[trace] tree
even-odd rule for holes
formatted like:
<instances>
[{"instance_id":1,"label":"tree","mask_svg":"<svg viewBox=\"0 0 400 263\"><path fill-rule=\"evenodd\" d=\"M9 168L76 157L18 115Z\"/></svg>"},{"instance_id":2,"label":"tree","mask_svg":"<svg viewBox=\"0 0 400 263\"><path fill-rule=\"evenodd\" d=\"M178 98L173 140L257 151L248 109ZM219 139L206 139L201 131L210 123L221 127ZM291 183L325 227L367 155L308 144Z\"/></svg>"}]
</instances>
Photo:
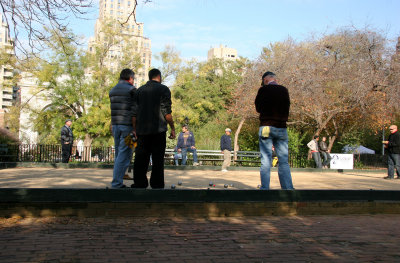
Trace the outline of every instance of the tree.
<instances>
[{"instance_id":1,"label":"tree","mask_svg":"<svg viewBox=\"0 0 400 263\"><path fill-rule=\"evenodd\" d=\"M67 32L68 18L71 14L78 18L82 19L92 5L92 0L11 0L7 1L1 0L0 5L2 15L7 25L9 37L13 38L18 49L28 55L30 52L37 53L44 49L50 39L55 38L45 28L50 27L52 32L56 32L56 35L60 43L62 48L64 48L64 43L68 43L71 39L67 40L64 33ZM23 43L24 37L27 37L27 45Z\"/></svg>"},{"instance_id":2,"label":"tree","mask_svg":"<svg viewBox=\"0 0 400 263\"><path fill-rule=\"evenodd\" d=\"M94 44L92 53L80 50L72 41L57 42L57 36L49 47L52 51L50 59L40 61L36 75L39 80L39 84L43 89L42 95L47 98L48 103L31 115L36 129L41 135L42 141L54 143L59 141L59 127L63 126L63 121L67 118L72 118L75 138L84 138L84 146L90 146L95 139L102 142L107 142L111 136L110 129L111 118L110 113L110 104L108 94L111 88L117 82L120 70L125 67L138 68L142 66L138 55L132 52L134 44L127 44L120 55L123 59L116 59L118 63L116 72L109 70L104 62L110 55L108 51L114 45L118 45L123 41L127 41L124 37L109 28L107 23L104 28L105 37L109 40L108 45ZM60 45L64 45L64 49L59 49Z\"/></svg>"},{"instance_id":3,"label":"tree","mask_svg":"<svg viewBox=\"0 0 400 263\"><path fill-rule=\"evenodd\" d=\"M163 51L161 51L158 55L154 55L156 59L161 61L162 63L160 70L162 73L164 82L168 82L171 81L171 77L176 77L180 70L182 65L183 61L180 56L180 52L176 50L174 46L168 45L167 45Z\"/></svg>"},{"instance_id":4,"label":"tree","mask_svg":"<svg viewBox=\"0 0 400 263\"><path fill-rule=\"evenodd\" d=\"M300 43L296 43L290 39L284 42L274 44L264 50L262 56L265 68L276 72L280 78L281 83L289 88L291 99L291 124L309 127L313 134L317 135L324 131L330 136L330 148L340 132L344 130L344 120L367 119L373 112L377 113L384 108L376 106L382 103L385 94L390 88L387 83L388 60L390 51L387 47L387 39L380 34L371 30L341 29L335 33Z\"/></svg>"}]
</instances>

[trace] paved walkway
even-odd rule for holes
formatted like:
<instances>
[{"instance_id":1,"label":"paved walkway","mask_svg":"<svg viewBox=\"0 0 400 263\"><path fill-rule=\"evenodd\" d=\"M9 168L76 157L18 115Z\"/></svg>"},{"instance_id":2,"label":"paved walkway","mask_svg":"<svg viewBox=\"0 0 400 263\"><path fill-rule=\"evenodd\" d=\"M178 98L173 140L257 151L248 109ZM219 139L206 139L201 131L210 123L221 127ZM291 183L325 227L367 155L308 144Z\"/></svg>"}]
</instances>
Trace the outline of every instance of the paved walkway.
<instances>
[{"instance_id":1,"label":"paved walkway","mask_svg":"<svg viewBox=\"0 0 400 263\"><path fill-rule=\"evenodd\" d=\"M364 216L323 216L277 217L215 218L206 219L196 218L120 218L116 219L104 218L79 219L75 218L26 218L0 219L0 262L40 262L44 263L69 262L400 262L400 230L399 225L400 215L366 215Z\"/></svg>"},{"instance_id":2,"label":"paved walkway","mask_svg":"<svg viewBox=\"0 0 400 263\"><path fill-rule=\"evenodd\" d=\"M112 169L84 169L24 168L0 169L0 188L103 188L110 187L110 183L112 178ZM377 172L363 171L357 170L341 173L334 171L329 171L324 170L309 172L293 171L292 174L295 189L342 189L367 190L371 189L378 190L400 190L400 180L384 180L385 170ZM216 189L223 189L225 184L229 184L229 189L256 189L260 182L258 170L246 171L231 171L227 173L223 173L219 171L203 170L165 170L165 176L166 188L170 188L172 184L176 185L177 189L205 189L209 187L210 182L214 183ZM276 171L271 173L271 189L281 189ZM128 186L132 185L132 180L126 180L124 183ZM181 186L177 185L179 181L183 182Z\"/></svg>"}]
</instances>

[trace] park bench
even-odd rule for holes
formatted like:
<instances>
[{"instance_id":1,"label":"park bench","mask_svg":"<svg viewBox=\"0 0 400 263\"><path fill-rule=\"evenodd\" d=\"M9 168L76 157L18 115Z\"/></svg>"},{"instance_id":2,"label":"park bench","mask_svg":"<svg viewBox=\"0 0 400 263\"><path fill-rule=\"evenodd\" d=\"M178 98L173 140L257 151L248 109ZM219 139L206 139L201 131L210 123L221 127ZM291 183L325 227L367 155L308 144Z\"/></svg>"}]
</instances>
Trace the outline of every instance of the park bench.
<instances>
[{"instance_id":1,"label":"park bench","mask_svg":"<svg viewBox=\"0 0 400 263\"><path fill-rule=\"evenodd\" d=\"M221 165L223 161L223 153L219 150L201 150L197 149L198 161L203 165ZM256 151L237 151L237 159L235 162L241 165L252 163L260 163L260 153ZM170 164L174 164L174 155L175 153L173 149L166 149L165 154L165 158L166 162ZM188 152L187 156L188 164L193 163L193 154ZM232 150L231 156L232 161L234 153Z\"/></svg>"}]
</instances>

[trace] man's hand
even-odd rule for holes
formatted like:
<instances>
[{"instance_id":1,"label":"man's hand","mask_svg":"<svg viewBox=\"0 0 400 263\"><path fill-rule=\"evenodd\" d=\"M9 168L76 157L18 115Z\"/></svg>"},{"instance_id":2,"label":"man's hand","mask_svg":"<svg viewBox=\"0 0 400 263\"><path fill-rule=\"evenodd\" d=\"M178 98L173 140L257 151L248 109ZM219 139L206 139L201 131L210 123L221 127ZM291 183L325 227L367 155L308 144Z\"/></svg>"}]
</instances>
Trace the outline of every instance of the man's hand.
<instances>
[{"instance_id":1,"label":"man's hand","mask_svg":"<svg viewBox=\"0 0 400 263\"><path fill-rule=\"evenodd\" d=\"M134 138L135 136L136 141L137 139L136 131L134 130L132 130L131 134L132 134Z\"/></svg>"},{"instance_id":2,"label":"man's hand","mask_svg":"<svg viewBox=\"0 0 400 263\"><path fill-rule=\"evenodd\" d=\"M383 144L388 144L390 142L388 141L382 141Z\"/></svg>"},{"instance_id":3,"label":"man's hand","mask_svg":"<svg viewBox=\"0 0 400 263\"><path fill-rule=\"evenodd\" d=\"M191 149L196 149L196 147L195 146L191 146Z\"/></svg>"},{"instance_id":4,"label":"man's hand","mask_svg":"<svg viewBox=\"0 0 400 263\"><path fill-rule=\"evenodd\" d=\"M171 129L170 136L167 138L171 139L175 139L176 135L175 134L175 129Z\"/></svg>"},{"instance_id":5,"label":"man's hand","mask_svg":"<svg viewBox=\"0 0 400 263\"><path fill-rule=\"evenodd\" d=\"M65 142L64 144L69 144L69 142Z\"/></svg>"}]
</instances>

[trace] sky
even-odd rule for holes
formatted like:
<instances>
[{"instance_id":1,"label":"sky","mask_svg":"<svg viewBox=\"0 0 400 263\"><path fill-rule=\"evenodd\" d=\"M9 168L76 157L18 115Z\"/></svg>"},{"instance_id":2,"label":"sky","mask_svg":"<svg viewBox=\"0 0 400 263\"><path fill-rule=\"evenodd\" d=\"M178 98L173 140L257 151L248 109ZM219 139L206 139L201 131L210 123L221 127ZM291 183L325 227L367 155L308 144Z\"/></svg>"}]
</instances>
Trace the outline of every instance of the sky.
<instances>
[{"instance_id":1,"label":"sky","mask_svg":"<svg viewBox=\"0 0 400 263\"><path fill-rule=\"evenodd\" d=\"M182 57L186 59L194 58L200 61L206 60L208 49L222 45L237 49L238 55L252 59L256 58L261 52L263 48L274 42L283 41L289 37L299 41L305 40L313 34L319 35L332 32L341 27L352 26L363 28L367 26L372 29L381 31L394 41L392 46L400 35L400 0L281 0L275 1L267 0L154 0L144 5L142 0L138 0L137 21L144 23L144 35L152 40L153 66L157 67L160 62L154 59L154 55L162 51L166 45L172 45L180 52ZM74 32L87 38L94 34L94 24L98 14L97 4L92 12L87 16L87 20L76 20L70 23Z\"/></svg>"}]
</instances>

